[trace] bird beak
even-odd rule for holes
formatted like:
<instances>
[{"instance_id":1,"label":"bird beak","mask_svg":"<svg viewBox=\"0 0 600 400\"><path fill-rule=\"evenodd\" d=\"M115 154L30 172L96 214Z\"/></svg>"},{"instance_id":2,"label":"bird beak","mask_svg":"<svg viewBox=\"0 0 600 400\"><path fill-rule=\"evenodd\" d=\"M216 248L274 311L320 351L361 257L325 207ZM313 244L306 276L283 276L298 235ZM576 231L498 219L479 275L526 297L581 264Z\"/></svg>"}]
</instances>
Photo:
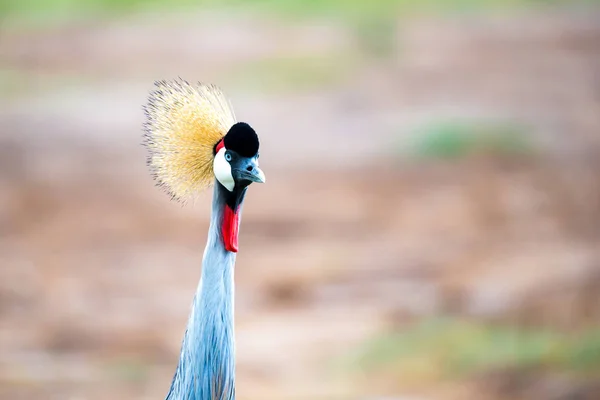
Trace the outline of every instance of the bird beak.
<instances>
[{"instance_id":1,"label":"bird beak","mask_svg":"<svg viewBox=\"0 0 600 400\"><path fill-rule=\"evenodd\" d=\"M251 181L258 183L265 183L266 179L266 178L263 172L259 167L255 167L252 176L253 174L254 179Z\"/></svg>"},{"instance_id":2,"label":"bird beak","mask_svg":"<svg viewBox=\"0 0 600 400\"><path fill-rule=\"evenodd\" d=\"M252 182L261 183L265 183L266 178L262 170L258 167L253 167L252 171L242 170L238 170L238 179L242 180L246 180Z\"/></svg>"},{"instance_id":3,"label":"bird beak","mask_svg":"<svg viewBox=\"0 0 600 400\"><path fill-rule=\"evenodd\" d=\"M258 167L256 159L248 159L241 162L233 168L232 173L236 181L243 181L261 183L265 183L265 176L262 170Z\"/></svg>"}]
</instances>

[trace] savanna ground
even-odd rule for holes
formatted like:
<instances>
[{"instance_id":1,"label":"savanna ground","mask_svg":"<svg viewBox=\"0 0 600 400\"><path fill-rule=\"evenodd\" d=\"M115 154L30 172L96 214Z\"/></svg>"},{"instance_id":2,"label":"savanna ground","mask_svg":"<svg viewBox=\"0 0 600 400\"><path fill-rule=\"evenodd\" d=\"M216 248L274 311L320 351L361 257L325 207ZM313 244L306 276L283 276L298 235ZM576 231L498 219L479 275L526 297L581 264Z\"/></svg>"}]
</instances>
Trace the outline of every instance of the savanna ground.
<instances>
[{"instance_id":1,"label":"savanna ground","mask_svg":"<svg viewBox=\"0 0 600 400\"><path fill-rule=\"evenodd\" d=\"M198 280L209 215L209 192L183 208L154 187L146 169L141 140L142 104L153 80L175 77L219 83L230 94L239 118L251 122L262 137L261 163L269 183L251 188L245 208L236 273L237 389L239 399L594 399L600 391L600 46L600 11L594 2L424 1L417 11L407 1L239 2L174 2L40 1L0 2L0 399L155 399L164 396L173 374L191 301Z\"/></svg>"}]
</instances>

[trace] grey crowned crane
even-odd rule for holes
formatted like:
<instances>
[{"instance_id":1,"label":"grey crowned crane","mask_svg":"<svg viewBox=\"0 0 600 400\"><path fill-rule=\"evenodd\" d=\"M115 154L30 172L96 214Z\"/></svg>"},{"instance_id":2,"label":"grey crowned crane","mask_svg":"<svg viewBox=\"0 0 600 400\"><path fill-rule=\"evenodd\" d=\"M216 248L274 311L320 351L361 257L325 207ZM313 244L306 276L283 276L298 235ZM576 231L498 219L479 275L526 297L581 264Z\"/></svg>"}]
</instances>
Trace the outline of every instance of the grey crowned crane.
<instances>
[{"instance_id":1,"label":"grey crowned crane","mask_svg":"<svg viewBox=\"0 0 600 400\"><path fill-rule=\"evenodd\" d=\"M234 289L234 266L238 249L238 234L243 202L248 186L253 182L265 183L265 176L258 166L259 139L256 133L248 124L236 121L230 104L220 89L213 85L192 85L179 79L174 81L162 81L155 83L156 87L150 94L148 102L144 107L146 118L144 125L144 144L149 151L148 164L157 184L162 187L175 199L184 201L195 193L214 184L211 219L206 247L203 256L201 276L182 343L179 361L166 400L235 400Z\"/></svg>"}]
</instances>

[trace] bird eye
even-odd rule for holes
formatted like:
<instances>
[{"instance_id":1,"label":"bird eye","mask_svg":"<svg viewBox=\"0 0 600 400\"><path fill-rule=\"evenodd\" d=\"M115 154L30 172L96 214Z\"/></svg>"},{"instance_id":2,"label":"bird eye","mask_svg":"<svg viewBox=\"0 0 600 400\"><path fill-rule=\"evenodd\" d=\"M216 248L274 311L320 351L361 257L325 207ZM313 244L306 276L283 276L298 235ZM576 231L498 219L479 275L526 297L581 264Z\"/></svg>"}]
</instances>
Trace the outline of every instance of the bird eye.
<instances>
[{"instance_id":1,"label":"bird eye","mask_svg":"<svg viewBox=\"0 0 600 400\"><path fill-rule=\"evenodd\" d=\"M226 162L227 161L231 161L232 157L230 153L226 152L225 155Z\"/></svg>"}]
</instances>

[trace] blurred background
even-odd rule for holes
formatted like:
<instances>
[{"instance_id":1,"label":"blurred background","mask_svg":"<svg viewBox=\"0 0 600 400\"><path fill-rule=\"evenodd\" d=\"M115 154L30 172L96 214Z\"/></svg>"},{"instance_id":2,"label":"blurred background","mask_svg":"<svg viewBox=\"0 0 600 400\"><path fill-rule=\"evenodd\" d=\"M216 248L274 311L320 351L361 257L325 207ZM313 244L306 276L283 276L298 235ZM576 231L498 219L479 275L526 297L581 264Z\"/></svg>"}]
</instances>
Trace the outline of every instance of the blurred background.
<instances>
[{"instance_id":1,"label":"blurred background","mask_svg":"<svg viewBox=\"0 0 600 400\"><path fill-rule=\"evenodd\" d=\"M253 124L261 138L261 163L269 183L252 187L246 202L236 274L236 314L239 399L394 399L398 400L495 399L599 399L600 378L600 5L597 1L473 0L360 0L203 1L181 0L0 0L0 399L159 399L165 396L174 372L192 298L197 285L210 214L210 190L186 207L169 201L148 175L141 140L142 107L154 80L176 78L217 83L230 95L239 119Z\"/></svg>"}]
</instances>

